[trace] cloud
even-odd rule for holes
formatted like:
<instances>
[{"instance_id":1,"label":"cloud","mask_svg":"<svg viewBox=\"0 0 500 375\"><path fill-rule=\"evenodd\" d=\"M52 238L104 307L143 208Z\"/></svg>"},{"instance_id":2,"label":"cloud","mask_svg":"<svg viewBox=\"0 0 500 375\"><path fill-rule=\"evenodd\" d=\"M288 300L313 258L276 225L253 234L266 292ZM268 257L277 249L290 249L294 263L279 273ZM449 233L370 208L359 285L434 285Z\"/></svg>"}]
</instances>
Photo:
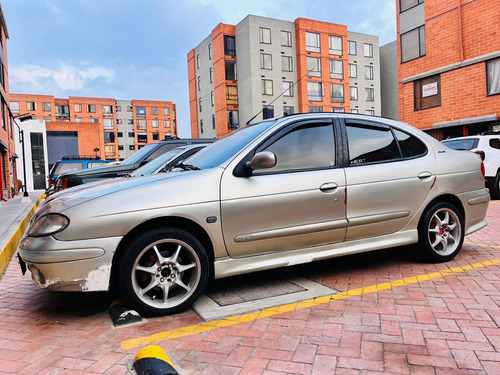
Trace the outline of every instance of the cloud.
<instances>
[{"instance_id":1,"label":"cloud","mask_svg":"<svg viewBox=\"0 0 500 375\"><path fill-rule=\"evenodd\" d=\"M381 8L379 2L362 3L366 7L364 13L365 14L371 14L367 17L355 27L356 31L380 36L380 44L382 45L396 39L396 8L394 0L385 0Z\"/></svg>"},{"instance_id":2,"label":"cloud","mask_svg":"<svg viewBox=\"0 0 500 375\"><path fill-rule=\"evenodd\" d=\"M12 67L10 71L10 77L12 85L27 83L31 85L37 90L43 91L44 88L56 85L60 90L82 90L87 82L98 79L104 79L108 82L112 82L114 75L114 70L98 66L93 66L82 69L68 65L63 65L56 69L47 68L37 65L23 65L16 67Z\"/></svg>"}]
</instances>

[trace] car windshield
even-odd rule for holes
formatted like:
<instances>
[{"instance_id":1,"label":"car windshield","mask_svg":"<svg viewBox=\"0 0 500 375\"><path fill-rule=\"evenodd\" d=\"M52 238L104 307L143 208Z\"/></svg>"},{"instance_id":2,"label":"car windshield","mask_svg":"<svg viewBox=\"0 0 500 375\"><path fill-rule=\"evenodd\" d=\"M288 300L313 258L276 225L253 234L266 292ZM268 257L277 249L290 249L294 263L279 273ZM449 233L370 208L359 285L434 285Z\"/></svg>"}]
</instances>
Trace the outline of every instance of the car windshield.
<instances>
[{"instance_id":1,"label":"car windshield","mask_svg":"<svg viewBox=\"0 0 500 375\"><path fill-rule=\"evenodd\" d=\"M121 165L133 165L145 155L147 154L158 145L154 143L145 146L132 155L121 163Z\"/></svg>"},{"instance_id":2,"label":"car windshield","mask_svg":"<svg viewBox=\"0 0 500 375\"><path fill-rule=\"evenodd\" d=\"M461 139L457 140L443 141L443 144L452 149L459 150L469 150L477 148L479 140L478 138L473 138L471 139Z\"/></svg>"},{"instance_id":3,"label":"car windshield","mask_svg":"<svg viewBox=\"0 0 500 375\"><path fill-rule=\"evenodd\" d=\"M159 156L151 161L145 165L139 168L129 175L133 177L147 175L152 174L156 170L167 163L169 161L177 156L183 152L185 148L178 148L169 151Z\"/></svg>"},{"instance_id":4,"label":"car windshield","mask_svg":"<svg viewBox=\"0 0 500 375\"><path fill-rule=\"evenodd\" d=\"M272 121L267 121L254 124L240 129L206 147L191 157L185 160L183 164L196 166L201 169L206 169L215 167L221 164L227 160L260 134L277 122L274 120Z\"/></svg>"}]
</instances>

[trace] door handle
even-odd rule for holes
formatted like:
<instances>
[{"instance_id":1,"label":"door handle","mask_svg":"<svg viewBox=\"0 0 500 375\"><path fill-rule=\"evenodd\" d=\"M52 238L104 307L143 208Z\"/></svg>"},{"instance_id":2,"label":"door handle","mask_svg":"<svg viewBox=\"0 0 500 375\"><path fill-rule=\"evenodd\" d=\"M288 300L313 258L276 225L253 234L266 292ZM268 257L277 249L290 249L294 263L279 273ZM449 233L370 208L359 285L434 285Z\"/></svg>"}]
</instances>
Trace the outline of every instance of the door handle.
<instances>
[{"instance_id":1,"label":"door handle","mask_svg":"<svg viewBox=\"0 0 500 375\"><path fill-rule=\"evenodd\" d=\"M321 185L319 189L324 192L327 192L335 189L339 187L338 186L337 184L332 182L328 182Z\"/></svg>"},{"instance_id":2,"label":"door handle","mask_svg":"<svg viewBox=\"0 0 500 375\"><path fill-rule=\"evenodd\" d=\"M419 179L424 179L428 178L432 176L432 173L428 171L423 171L425 172L421 172L418 176Z\"/></svg>"}]
</instances>

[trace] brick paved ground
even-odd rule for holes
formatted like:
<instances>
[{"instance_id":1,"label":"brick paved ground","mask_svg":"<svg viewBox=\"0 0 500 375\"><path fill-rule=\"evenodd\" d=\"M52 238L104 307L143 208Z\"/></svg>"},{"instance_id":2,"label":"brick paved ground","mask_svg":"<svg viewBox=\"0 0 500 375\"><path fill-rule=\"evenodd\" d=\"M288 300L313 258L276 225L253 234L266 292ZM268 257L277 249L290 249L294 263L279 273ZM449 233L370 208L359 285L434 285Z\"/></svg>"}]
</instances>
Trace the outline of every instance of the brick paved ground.
<instances>
[{"instance_id":1,"label":"brick paved ground","mask_svg":"<svg viewBox=\"0 0 500 375\"><path fill-rule=\"evenodd\" d=\"M189 336L158 342L186 373L207 374L378 374L500 374L500 265L491 265L435 279L357 296ZM147 324L112 330L106 310L111 298L106 294L64 294L48 293L33 286L28 276L22 277L14 260L0 283L0 374L72 374L95 373L126 374L137 349L121 350L121 341L200 323L199 317L191 311L172 317L150 319ZM399 248L368 254L347 257L290 268L283 272L295 273L341 291L349 290L500 258L500 203L493 201L488 212L489 227L466 238L467 244L455 260L446 264L422 264L406 254L407 248Z\"/></svg>"}]
</instances>

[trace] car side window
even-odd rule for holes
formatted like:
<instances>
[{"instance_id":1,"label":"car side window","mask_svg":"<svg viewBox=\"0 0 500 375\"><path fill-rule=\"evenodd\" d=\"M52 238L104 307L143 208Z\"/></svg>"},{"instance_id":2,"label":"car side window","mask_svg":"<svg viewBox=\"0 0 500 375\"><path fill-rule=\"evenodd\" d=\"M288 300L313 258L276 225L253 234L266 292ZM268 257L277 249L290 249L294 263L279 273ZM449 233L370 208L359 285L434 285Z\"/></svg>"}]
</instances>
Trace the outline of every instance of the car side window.
<instances>
[{"instance_id":1,"label":"car side window","mask_svg":"<svg viewBox=\"0 0 500 375\"><path fill-rule=\"evenodd\" d=\"M83 162L72 162L70 163L60 163L58 168L54 173L59 175L61 174L79 170L83 169Z\"/></svg>"},{"instance_id":2,"label":"car side window","mask_svg":"<svg viewBox=\"0 0 500 375\"><path fill-rule=\"evenodd\" d=\"M158 148L150 155L144 160L148 162L165 153L173 149L181 146L185 146L186 145L185 141L184 143L180 142L182 143L168 143L163 145Z\"/></svg>"},{"instance_id":3,"label":"car side window","mask_svg":"<svg viewBox=\"0 0 500 375\"><path fill-rule=\"evenodd\" d=\"M422 156L426 154L427 150L426 146L422 142L416 138L406 133L396 129L393 129L393 131L399 144L400 148L403 158L408 158Z\"/></svg>"},{"instance_id":4,"label":"car side window","mask_svg":"<svg viewBox=\"0 0 500 375\"><path fill-rule=\"evenodd\" d=\"M500 139L498 138L493 138L489 140L489 143L490 147L497 149L500 149Z\"/></svg>"},{"instance_id":5,"label":"car side window","mask_svg":"<svg viewBox=\"0 0 500 375\"><path fill-rule=\"evenodd\" d=\"M275 154L277 162L273 168L266 170L266 172L276 172L326 168L331 167L335 165L335 142L332 124L307 124L293 129L264 149L259 151L269 151Z\"/></svg>"},{"instance_id":6,"label":"car side window","mask_svg":"<svg viewBox=\"0 0 500 375\"><path fill-rule=\"evenodd\" d=\"M400 159L401 157L397 143L389 127L382 127L351 123L346 125L349 148L349 158L351 166L356 165Z\"/></svg>"}]
</instances>

